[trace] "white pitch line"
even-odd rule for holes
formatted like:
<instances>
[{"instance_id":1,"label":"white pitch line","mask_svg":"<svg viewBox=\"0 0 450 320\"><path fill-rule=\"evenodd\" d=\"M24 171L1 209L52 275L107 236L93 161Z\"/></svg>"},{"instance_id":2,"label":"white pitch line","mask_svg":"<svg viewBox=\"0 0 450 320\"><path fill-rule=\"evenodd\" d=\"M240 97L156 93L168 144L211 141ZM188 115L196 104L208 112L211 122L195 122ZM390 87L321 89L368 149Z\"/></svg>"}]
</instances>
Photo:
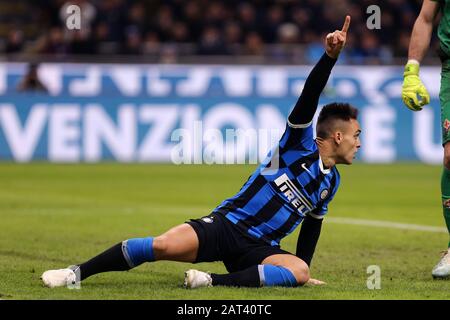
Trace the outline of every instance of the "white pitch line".
<instances>
[{"instance_id":1,"label":"white pitch line","mask_svg":"<svg viewBox=\"0 0 450 320\"><path fill-rule=\"evenodd\" d=\"M390 221L375 220L350 218L326 216L325 221L336 224L341 224L365 226L407 230L437 233L448 233L448 230L444 227L429 226L394 222ZM146 212L150 206L152 212L159 211L166 213L179 213L188 211L192 211L192 218L198 218L202 216L207 215L212 211L210 207L199 206L195 207L183 206L184 205L174 206L175 205L167 206L159 204L157 205L146 205L139 207L140 206L135 207L123 208L112 207L112 211L120 211L122 208L122 212L129 214L134 212L137 210ZM60 208L57 210L61 213L68 213L73 214L73 210L84 210L88 207L83 207L81 208ZM39 212L54 211L56 208L38 208ZM31 209L25 208L18 208L21 210L29 211Z\"/></svg>"},{"instance_id":2,"label":"white pitch line","mask_svg":"<svg viewBox=\"0 0 450 320\"><path fill-rule=\"evenodd\" d=\"M378 227L382 227L387 228L408 230L421 231L439 233L448 233L448 230L444 227L440 227L421 225L394 222L375 220L358 219L337 217L325 217L325 221L338 224L359 225L363 226Z\"/></svg>"}]
</instances>

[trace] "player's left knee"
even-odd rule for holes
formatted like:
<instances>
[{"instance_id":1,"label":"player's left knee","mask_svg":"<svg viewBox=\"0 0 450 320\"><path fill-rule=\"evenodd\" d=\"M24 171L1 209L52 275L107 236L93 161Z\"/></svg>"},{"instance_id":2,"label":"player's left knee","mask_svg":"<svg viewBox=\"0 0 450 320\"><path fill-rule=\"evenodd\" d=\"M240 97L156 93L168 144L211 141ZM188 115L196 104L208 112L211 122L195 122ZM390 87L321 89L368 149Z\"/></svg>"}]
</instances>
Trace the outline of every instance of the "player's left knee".
<instances>
[{"instance_id":1,"label":"player's left knee","mask_svg":"<svg viewBox=\"0 0 450 320\"><path fill-rule=\"evenodd\" d=\"M293 266L289 266L288 268L292 273L296 279L297 285L301 286L305 284L310 278L310 274L308 265L303 261L300 261L299 263Z\"/></svg>"}]
</instances>

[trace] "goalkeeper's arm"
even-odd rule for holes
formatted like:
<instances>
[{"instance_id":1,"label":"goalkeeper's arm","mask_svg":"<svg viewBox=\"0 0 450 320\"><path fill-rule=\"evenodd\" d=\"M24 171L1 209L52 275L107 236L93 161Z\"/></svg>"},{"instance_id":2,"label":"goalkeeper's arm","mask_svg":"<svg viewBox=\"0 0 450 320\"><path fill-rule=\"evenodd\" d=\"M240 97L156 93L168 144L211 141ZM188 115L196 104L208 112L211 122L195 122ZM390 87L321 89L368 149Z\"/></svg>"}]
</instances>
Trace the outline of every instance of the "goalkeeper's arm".
<instances>
[{"instance_id":1,"label":"goalkeeper's arm","mask_svg":"<svg viewBox=\"0 0 450 320\"><path fill-rule=\"evenodd\" d=\"M424 0L422 6L420 13L415 22L412 32L409 47L408 56L408 60L413 60L419 63L422 61L429 47L433 28L433 23L436 16L439 10L438 2L430 0Z\"/></svg>"},{"instance_id":2,"label":"goalkeeper's arm","mask_svg":"<svg viewBox=\"0 0 450 320\"><path fill-rule=\"evenodd\" d=\"M420 63L425 55L430 44L430 41L433 28L433 21L438 12L439 7L438 3L430 0L424 0L421 11L414 25L410 41L408 56L408 61L405 67L404 74L404 80L402 90L402 100L408 108L414 111L418 111L422 109L422 107L430 102L430 97L419 76L419 69ZM416 97L419 96L420 100Z\"/></svg>"}]
</instances>

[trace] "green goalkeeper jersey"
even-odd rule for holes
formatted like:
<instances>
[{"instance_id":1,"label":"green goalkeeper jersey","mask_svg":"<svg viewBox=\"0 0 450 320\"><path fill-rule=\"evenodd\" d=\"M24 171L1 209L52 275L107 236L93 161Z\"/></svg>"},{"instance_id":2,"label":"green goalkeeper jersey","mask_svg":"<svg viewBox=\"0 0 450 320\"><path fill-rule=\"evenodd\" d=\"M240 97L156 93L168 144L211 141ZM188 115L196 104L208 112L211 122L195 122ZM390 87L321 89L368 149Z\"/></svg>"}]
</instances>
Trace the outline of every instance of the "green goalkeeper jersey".
<instances>
[{"instance_id":1,"label":"green goalkeeper jersey","mask_svg":"<svg viewBox=\"0 0 450 320\"><path fill-rule=\"evenodd\" d=\"M448 57L450 57L450 0L432 0L439 2L440 8L442 14L438 30L438 35L441 44L441 48Z\"/></svg>"}]
</instances>

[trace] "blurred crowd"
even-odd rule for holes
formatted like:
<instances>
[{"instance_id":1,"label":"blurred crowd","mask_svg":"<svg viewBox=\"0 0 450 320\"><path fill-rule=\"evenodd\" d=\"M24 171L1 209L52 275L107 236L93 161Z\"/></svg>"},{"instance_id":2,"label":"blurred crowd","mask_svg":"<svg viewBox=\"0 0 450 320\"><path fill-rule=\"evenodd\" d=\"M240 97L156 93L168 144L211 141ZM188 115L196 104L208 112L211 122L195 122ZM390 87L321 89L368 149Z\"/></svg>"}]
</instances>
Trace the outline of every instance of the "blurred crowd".
<instances>
[{"instance_id":1,"label":"blurred crowd","mask_svg":"<svg viewBox=\"0 0 450 320\"><path fill-rule=\"evenodd\" d=\"M245 1L229 0L62 0L21 1L0 0L0 54L5 55L26 53L51 55L61 57L76 55L109 56L124 55L143 56L164 62L178 62L182 57L198 55L219 56L247 56L273 62L313 62L323 51L322 43L326 33L342 27L345 15L349 14L352 18L347 46L342 58L347 63L381 64L393 62L395 58L406 58L413 24L420 10L422 0L249 0ZM66 28L67 8L72 3L81 7L81 29L77 31ZM381 8L381 29L369 30L366 25L369 15L366 10L373 3ZM438 46L438 41L434 37L432 46Z\"/></svg>"}]
</instances>

